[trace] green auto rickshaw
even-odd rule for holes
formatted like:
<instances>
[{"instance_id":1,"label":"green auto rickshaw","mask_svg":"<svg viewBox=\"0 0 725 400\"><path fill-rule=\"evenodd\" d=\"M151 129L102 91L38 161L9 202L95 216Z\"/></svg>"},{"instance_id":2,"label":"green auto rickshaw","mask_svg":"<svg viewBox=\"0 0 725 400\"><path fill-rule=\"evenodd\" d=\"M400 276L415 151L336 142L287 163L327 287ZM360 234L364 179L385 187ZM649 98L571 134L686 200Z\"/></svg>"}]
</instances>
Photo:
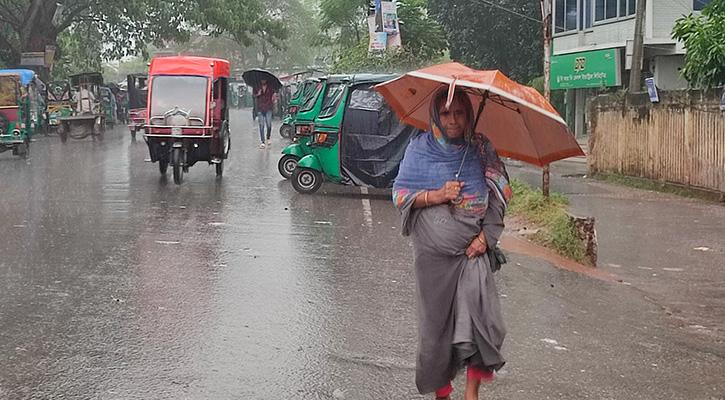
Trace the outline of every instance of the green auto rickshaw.
<instances>
[{"instance_id":1,"label":"green auto rickshaw","mask_svg":"<svg viewBox=\"0 0 725 400\"><path fill-rule=\"evenodd\" d=\"M31 138L45 124L44 117L45 110L44 101L36 85L39 84L35 75L34 71L25 69L15 69L11 70L0 70L0 153L11 149L14 155L18 155L24 158L28 158Z\"/></svg>"},{"instance_id":2,"label":"green auto rickshaw","mask_svg":"<svg viewBox=\"0 0 725 400\"><path fill-rule=\"evenodd\" d=\"M105 123L112 128L114 128L116 122L117 108L117 104L115 96L110 88L106 86L99 87L101 97L101 101L100 103L103 114L105 118Z\"/></svg>"},{"instance_id":3,"label":"green auto rickshaw","mask_svg":"<svg viewBox=\"0 0 725 400\"><path fill-rule=\"evenodd\" d=\"M324 178L339 184L380 188L390 188L398 172L398 168L410 140L419 130L401 122L382 96L372 86L396 78L396 75L376 74L359 74L337 83L328 83L319 113L314 122L312 139L309 144L312 153L301 158L291 177L292 186L300 193L309 194L316 192L320 187Z\"/></svg>"},{"instance_id":4,"label":"green auto rickshaw","mask_svg":"<svg viewBox=\"0 0 725 400\"><path fill-rule=\"evenodd\" d=\"M301 104L313 94L317 86L320 82L320 79L316 78L310 78L299 84L296 91L292 94L287 107L287 111L283 119L280 129L280 135L285 138L292 138L294 134L295 130L294 126L299 109Z\"/></svg>"},{"instance_id":5,"label":"green auto rickshaw","mask_svg":"<svg viewBox=\"0 0 725 400\"><path fill-rule=\"evenodd\" d=\"M70 86L69 81L52 81L47 86L47 95L48 103L47 107L48 117L48 123L49 127L58 128L59 122L59 118L70 116L72 112Z\"/></svg>"}]
</instances>

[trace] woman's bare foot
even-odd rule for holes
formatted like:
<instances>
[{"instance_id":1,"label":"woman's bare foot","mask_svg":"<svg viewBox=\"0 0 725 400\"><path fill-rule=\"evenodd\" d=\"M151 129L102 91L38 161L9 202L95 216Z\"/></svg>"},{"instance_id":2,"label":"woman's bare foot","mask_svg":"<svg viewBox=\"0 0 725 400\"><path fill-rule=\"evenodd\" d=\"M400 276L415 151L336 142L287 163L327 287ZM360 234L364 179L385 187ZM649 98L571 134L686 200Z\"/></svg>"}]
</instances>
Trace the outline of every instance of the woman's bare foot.
<instances>
[{"instance_id":1,"label":"woman's bare foot","mask_svg":"<svg viewBox=\"0 0 725 400\"><path fill-rule=\"evenodd\" d=\"M474 379L467 379L464 400L479 400L479 388L482 380Z\"/></svg>"}]
</instances>

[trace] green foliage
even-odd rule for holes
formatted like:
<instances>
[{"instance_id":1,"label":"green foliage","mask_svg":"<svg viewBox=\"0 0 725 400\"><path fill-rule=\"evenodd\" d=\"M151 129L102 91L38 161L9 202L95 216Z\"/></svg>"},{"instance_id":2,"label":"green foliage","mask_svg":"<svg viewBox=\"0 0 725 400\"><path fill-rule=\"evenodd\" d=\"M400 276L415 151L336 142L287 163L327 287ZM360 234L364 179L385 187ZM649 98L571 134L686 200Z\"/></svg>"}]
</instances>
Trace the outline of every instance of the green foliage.
<instances>
[{"instance_id":1,"label":"green foliage","mask_svg":"<svg viewBox=\"0 0 725 400\"><path fill-rule=\"evenodd\" d=\"M64 0L57 19L53 19L60 3L55 0L1 0L0 8L0 47L10 49L11 56L16 62L23 51L43 51L46 45L55 45L59 35L68 31L72 37L80 32L91 33L73 38L64 37L58 45L62 58L64 53L89 56L90 60L82 61L96 64L99 58L103 60L116 59L131 55L145 54L147 43L160 46L166 41L184 42L190 37L190 33L200 30L214 34L226 33L241 43L251 43L251 35L261 35L274 43L284 38L286 33L279 16L279 9L259 0L99 0L95 1L79 0ZM78 42L99 40L97 45L104 44L98 49L92 49L97 44L78 44Z\"/></svg>"},{"instance_id":2,"label":"green foliage","mask_svg":"<svg viewBox=\"0 0 725 400\"><path fill-rule=\"evenodd\" d=\"M361 40L368 37L368 30L366 24L366 20L369 3L367 0L321 0L320 5L320 11L321 17L320 24L322 31L329 35L329 40L343 49L356 47Z\"/></svg>"},{"instance_id":3,"label":"green foliage","mask_svg":"<svg viewBox=\"0 0 725 400\"><path fill-rule=\"evenodd\" d=\"M450 46L451 58L476 69L498 69L512 79L521 82L527 82L533 77L542 75L543 35L541 29L543 23L536 21L541 19L540 2L527 0L502 0L494 2L499 8L481 1L459 0L429 0L429 7L433 15L440 23ZM533 18L534 20L524 18L502 8Z\"/></svg>"},{"instance_id":4,"label":"green foliage","mask_svg":"<svg viewBox=\"0 0 725 400\"><path fill-rule=\"evenodd\" d=\"M550 102L560 115L564 117L566 111L565 98L565 90L552 90L551 93L551 98ZM526 84L536 89L539 93L544 94L544 84L543 75L532 79Z\"/></svg>"},{"instance_id":5,"label":"green foliage","mask_svg":"<svg viewBox=\"0 0 725 400\"><path fill-rule=\"evenodd\" d=\"M336 54L336 60L332 67L330 72L343 72L347 73L366 72L395 72L402 73L439 62L444 55L447 45L438 23L429 16L425 0L402 0L398 2L398 16L403 46L382 51L367 52L369 39L365 23L366 13L360 15L353 13L353 9L365 11L367 7L353 2L341 2L337 0L323 0L323 21L333 21L328 15L342 15L362 17L358 22L363 24L364 32L354 45L350 44L351 36L344 34L346 27L353 24L338 26L339 35L335 41L339 49ZM337 7L325 12L325 7L333 4ZM343 8L348 14L342 13ZM348 33L353 33L350 28ZM344 20L338 17L338 21Z\"/></svg>"},{"instance_id":6,"label":"green foliage","mask_svg":"<svg viewBox=\"0 0 725 400\"><path fill-rule=\"evenodd\" d=\"M541 190L535 190L521 180L513 179L511 185L514 194L508 209L509 214L517 215L541 227L541 231L535 235L535 238L561 254L578 262L587 263L584 245L578 236L572 220L565 212L571 203L567 197L559 193L551 193L549 198L544 197Z\"/></svg>"},{"instance_id":7,"label":"green foliage","mask_svg":"<svg viewBox=\"0 0 725 400\"><path fill-rule=\"evenodd\" d=\"M681 70L682 74L693 87L712 88L725 84L725 0L714 0L703 10L701 15L690 14L677 20L672 32L673 38L683 41L686 50L685 65Z\"/></svg>"}]
</instances>

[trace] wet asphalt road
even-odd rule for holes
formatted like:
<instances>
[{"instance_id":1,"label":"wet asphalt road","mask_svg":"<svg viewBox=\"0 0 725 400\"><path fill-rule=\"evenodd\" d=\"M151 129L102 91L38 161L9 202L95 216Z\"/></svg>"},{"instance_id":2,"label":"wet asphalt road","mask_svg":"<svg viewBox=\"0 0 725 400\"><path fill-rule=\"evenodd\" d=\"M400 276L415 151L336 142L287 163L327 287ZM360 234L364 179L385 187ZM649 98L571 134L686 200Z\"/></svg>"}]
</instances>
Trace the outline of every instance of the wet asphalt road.
<instances>
[{"instance_id":1,"label":"wet asphalt road","mask_svg":"<svg viewBox=\"0 0 725 400\"><path fill-rule=\"evenodd\" d=\"M57 137L37 137L28 163L7 153L1 155L0 250L0 399L421 399L414 386L415 351L417 339L410 241L399 234L397 213L385 190L362 196L359 189L329 185L313 196L298 195L275 169L283 142L275 132L271 149L257 149L258 134L247 110L232 112L232 152L221 181L216 181L213 167L201 164L192 167L180 187L159 176L157 164L143 163L148 153L142 140L133 143L128 132L119 127L101 143L71 139L64 147ZM722 342L673 328L664 309L634 285L602 281L559 269L542 260L511 254L509 264L496 276L509 332L504 350L509 362L492 384L486 385L481 398L531 399L725 399L725 350ZM462 379L457 379L454 399L462 398Z\"/></svg>"}]
</instances>

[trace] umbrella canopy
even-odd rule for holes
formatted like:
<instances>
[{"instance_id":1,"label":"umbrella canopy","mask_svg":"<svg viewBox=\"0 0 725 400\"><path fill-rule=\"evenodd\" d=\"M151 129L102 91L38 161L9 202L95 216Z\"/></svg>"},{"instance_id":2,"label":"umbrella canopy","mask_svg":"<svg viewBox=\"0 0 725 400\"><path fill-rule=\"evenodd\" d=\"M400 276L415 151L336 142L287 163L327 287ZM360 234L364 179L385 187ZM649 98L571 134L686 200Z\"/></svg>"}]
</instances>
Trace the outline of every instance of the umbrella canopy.
<instances>
[{"instance_id":1,"label":"umbrella canopy","mask_svg":"<svg viewBox=\"0 0 725 400\"><path fill-rule=\"evenodd\" d=\"M403 122L421 129L429 129L430 119L429 105L432 97L440 88L461 89L468 93L474 108L474 115L479 115L475 130L484 134L491 140L499 155L523 161L540 167L564 158L585 155L569 130L565 122L551 105L536 89L516 83L497 71L485 71L475 70L458 63L447 63L410 72L397 79L376 86Z\"/></svg>"},{"instance_id":2,"label":"umbrella canopy","mask_svg":"<svg viewBox=\"0 0 725 400\"><path fill-rule=\"evenodd\" d=\"M274 75L268 71L261 69L252 69L244 72L242 76L245 82L246 83L254 88L257 88L261 86L261 80L266 80L268 85L275 91L279 90L282 86L282 84L278 78Z\"/></svg>"}]
</instances>

